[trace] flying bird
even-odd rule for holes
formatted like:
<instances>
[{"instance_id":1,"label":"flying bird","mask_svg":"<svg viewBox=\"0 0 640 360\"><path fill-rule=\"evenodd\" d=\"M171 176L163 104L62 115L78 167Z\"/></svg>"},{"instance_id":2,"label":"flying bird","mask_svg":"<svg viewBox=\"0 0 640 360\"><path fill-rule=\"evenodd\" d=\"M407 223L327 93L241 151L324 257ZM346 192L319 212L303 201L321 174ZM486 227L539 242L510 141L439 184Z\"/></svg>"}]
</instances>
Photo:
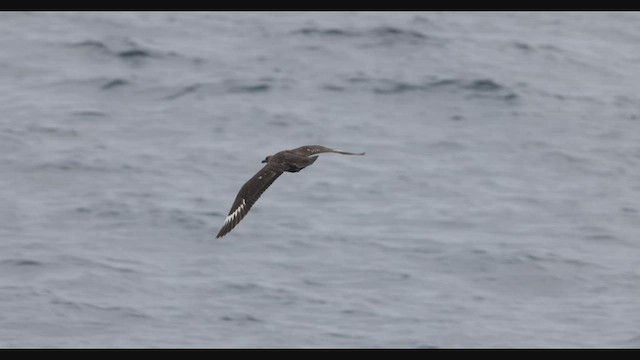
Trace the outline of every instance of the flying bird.
<instances>
[{"instance_id":1,"label":"flying bird","mask_svg":"<svg viewBox=\"0 0 640 360\"><path fill-rule=\"evenodd\" d=\"M216 237L219 238L230 232L247 214L251 208L267 188L284 172L298 172L314 163L318 157L316 154L325 153L335 153L349 155L365 155L365 153L353 153L339 150L335 150L321 145L307 145L294 149L281 151L267 157L261 162L267 164L242 186L222 227Z\"/></svg>"}]
</instances>

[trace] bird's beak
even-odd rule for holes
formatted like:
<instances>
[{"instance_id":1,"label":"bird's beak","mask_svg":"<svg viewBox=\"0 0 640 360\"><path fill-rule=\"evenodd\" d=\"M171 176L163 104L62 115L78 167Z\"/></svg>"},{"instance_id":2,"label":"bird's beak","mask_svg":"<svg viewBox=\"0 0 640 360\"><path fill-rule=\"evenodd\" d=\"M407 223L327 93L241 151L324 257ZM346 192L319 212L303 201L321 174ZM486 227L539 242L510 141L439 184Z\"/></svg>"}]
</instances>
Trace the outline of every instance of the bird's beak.
<instances>
[{"instance_id":1,"label":"bird's beak","mask_svg":"<svg viewBox=\"0 0 640 360\"><path fill-rule=\"evenodd\" d=\"M266 163L267 161L266 160L262 160L261 163Z\"/></svg>"}]
</instances>

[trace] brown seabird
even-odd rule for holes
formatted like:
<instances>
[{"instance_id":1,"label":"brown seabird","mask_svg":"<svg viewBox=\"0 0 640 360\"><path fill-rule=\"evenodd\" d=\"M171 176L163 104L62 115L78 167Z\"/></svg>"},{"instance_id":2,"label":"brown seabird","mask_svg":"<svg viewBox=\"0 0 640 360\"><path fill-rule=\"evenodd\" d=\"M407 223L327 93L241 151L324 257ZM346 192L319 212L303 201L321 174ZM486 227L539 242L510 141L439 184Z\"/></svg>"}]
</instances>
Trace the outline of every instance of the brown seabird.
<instances>
[{"instance_id":1,"label":"brown seabird","mask_svg":"<svg viewBox=\"0 0 640 360\"><path fill-rule=\"evenodd\" d=\"M215 238L220 238L232 230L246 215L254 204L266 189L284 172L298 172L306 167L311 165L317 160L318 156L311 156L318 154L327 152L349 155L363 155L366 153L353 153L339 150L335 150L321 145L308 145L294 149L281 151L273 155L267 156L261 163L268 163L242 186L221 229Z\"/></svg>"}]
</instances>

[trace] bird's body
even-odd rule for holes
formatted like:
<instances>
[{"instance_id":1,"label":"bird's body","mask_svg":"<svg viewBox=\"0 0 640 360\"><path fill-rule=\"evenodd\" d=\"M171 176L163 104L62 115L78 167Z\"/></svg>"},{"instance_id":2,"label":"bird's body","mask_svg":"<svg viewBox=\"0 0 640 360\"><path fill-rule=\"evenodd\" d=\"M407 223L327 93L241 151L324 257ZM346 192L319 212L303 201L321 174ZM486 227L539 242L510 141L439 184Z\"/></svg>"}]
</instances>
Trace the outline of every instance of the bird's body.
<instances>
[{"instance_id":1,"label":"bird's body","mask_svg":"<svg viewBox=\"0 0 640 360\"><path fill-rule=\"evenodd\" d=\"M318 145L308 145L294 149L281 151L273 155L267 157L262 162L267 164L244 184L240 190L223 225L216 238L220 238L232 230L246 215L251 208L266 189L284 172L297 172L311 165L317 160L318 156L312 156L317 154L330 152L348 155L364 155L364 153L352 153L333 149Z\"/></svg>"}]
</instances>

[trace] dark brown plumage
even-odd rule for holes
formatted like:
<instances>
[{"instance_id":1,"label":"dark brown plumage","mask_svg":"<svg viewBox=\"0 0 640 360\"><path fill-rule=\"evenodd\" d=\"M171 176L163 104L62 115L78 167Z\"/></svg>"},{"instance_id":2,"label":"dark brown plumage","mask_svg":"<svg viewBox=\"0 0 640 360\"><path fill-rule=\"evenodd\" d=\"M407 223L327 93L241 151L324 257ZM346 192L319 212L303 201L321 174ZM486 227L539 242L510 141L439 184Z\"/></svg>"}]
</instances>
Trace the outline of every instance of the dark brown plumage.
<instances>
[{"instance_id":1,"label":"dark brown plumage","mask_svg":"<svg viewBox=\"0 0 640 360\"><path fill-rule=\"evenodd\" d=\"M349 155L363 155L366 153L352 153L333 149L318 145L308 145L294 149L281 151L265 158L262 162L267 164L243 185L238 194L225 221L216 238L220 238L232 230L247 214L251 208L266 189L284 172L297 172L311 165L316 161L318 156L312 156L314 155L327 152Z\"/></svg>"}]
</instances>

